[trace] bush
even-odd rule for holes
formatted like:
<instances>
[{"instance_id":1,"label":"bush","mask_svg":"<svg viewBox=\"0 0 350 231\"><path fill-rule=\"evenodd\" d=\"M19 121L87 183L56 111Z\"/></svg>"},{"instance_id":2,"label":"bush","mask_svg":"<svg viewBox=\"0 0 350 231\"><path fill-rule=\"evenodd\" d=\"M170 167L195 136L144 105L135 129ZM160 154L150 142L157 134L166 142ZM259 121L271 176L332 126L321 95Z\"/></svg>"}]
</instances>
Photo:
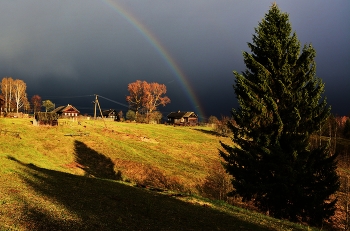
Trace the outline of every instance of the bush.
<instances>
[{"instance_id":1,"label":"bush","mask_svg":"<svg viewBox=\"0 0 350 231\"><path fill-rule=\"evenodd\" d=\"M131 110L128 110L126 114L126 120L134 121L136 116L135 112Z\"/></svg>"},{"instance_id":2,"label":"bush","mask_svg":"<svg viewBox=\"0 0 350 231\"><path fill-rule=\"evenodd\" d=\"M230 123L232 123L234 125L236 124L234 120L231 118L226 116L222 116L222 119L217 121L217 123L215 125L214 131L220 135L222 136L226 136L226 137L232 134L232 132L228 125Z\"/></svg>"},{"instance_id":3,"label":"bush","mask_svg":"<svg viewBox=\"0 0 350 231\"><path fill-rule=\"evenodd\" d=\"M218 200L229 201L228 193L233 190L233 187L231 182L231 178L226 172L222 165L217 164L217 165L212 168L209 172L208 176L206 177L204 182L202 186L197 186L197 188L203 197L206 197L214 200Z\"/></svg>"},{"instance_id":4,"label":"bush","mask_svg":"<svg viewBox=\"0 0 350 231\"><path fill-rule=\"evenodd\" d=\"M219 121L217 117L215 116L210 116L208 119L208 123L211 124L217 124Z\"/></svg>"}]
</instances>

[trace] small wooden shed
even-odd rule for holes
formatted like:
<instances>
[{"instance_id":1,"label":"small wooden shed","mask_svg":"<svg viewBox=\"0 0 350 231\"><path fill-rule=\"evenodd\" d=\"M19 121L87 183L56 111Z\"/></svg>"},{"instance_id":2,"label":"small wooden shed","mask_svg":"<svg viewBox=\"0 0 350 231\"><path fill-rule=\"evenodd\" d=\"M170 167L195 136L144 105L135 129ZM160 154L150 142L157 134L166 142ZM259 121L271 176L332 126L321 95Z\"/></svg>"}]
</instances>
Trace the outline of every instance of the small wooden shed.
<instances>
[{"instance_id":1,"label":"small wooden shed","mask_svg":"<svg viewBox=\"0 0 350 231\"><path fill-rule=\"evenodd\" d=\"M194 126L198 125L198 116L193 112L183 112L180 111L176 112L172 112L167 116L168 120L168 124L180 125L185 126Z\"/></svg>"},{"instance_id":2,"label":"small wooden shed","mask_svg":"<svg viewBox=\"0 0 350 231\"><path fill-rule=\"evenodd\" d=\"M36 112L34 116L33 126L34 125L46 125L57 126L58 124L58 114L51 112Z\"/></svg>"}]
</instances>

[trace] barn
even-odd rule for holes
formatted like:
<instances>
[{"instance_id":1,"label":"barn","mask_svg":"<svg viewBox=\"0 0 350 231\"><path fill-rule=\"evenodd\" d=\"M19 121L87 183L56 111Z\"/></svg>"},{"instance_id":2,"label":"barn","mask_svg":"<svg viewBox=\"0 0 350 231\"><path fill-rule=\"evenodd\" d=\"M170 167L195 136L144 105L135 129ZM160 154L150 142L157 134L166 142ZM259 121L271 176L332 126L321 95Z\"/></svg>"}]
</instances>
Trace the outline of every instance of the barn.
<instances>
[{"instance_id":1,"label":"barn","mask_svg":"<svg viewBox=\"0 0 350 231\"><path fill-rule=\"evenodd\" d=\"M57 126L58 124L58 114L51 112L36 112L34 116L33 125L46 125Z\"/></svg>"}]
</instances>

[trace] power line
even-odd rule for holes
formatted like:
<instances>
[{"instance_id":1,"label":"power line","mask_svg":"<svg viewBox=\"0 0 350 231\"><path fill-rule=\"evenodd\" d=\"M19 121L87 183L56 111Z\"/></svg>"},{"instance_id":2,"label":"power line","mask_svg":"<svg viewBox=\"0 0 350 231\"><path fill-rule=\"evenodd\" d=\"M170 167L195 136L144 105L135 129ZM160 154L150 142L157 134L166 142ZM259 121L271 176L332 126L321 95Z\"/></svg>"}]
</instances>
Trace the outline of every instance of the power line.
<instances>
[{"instance_id":1,"label":"power line","mask_svg":"<svg viewBox=\"0 0 350 231\"><path fill-rule=\"evenodd\" d=\"M43 98L54 99L60 99L75 98L79 98L95 96L95 94L92 94L90 95L71 96L40 96L43 100ZM129 108L129 105L127 105L117 101L111 99L100 95L97 95L100 97L109 101L120 105L125 107Z\"/></svg>"},{"instance_id":2,"label":"power line","mask_svg":"<svg viewBox=\"0 0 350 231\"><path fill-rule=\"evenodd\" d=\"M98 95L99 97L107 100L120 105L125 107L129 108L129 105L124 104L114 100L108 98L100 95Z\"/></svg>"},{"instance_id":3,"label":"power line","mask_svg":"<svg viewBox=\"0 0 350 231\"><path fill-rule=\"evenodd\" d=\"M89 95L73 96L42 96L38 95L43 99L44 98L53 99L57 99L72 98L79 98L88 97L95 96L93 95Z\"/></svg>"}]
</instances>

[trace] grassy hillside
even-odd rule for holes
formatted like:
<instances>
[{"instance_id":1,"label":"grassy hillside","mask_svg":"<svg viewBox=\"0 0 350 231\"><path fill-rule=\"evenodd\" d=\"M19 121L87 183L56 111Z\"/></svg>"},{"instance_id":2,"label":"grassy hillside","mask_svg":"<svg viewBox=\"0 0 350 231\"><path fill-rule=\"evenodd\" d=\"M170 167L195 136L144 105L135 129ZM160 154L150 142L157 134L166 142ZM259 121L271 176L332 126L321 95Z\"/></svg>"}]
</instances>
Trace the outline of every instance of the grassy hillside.
<instances>
[{"instance_id":1,"label":"grassy hillside","mask_svg":"<svg viewBox=\"0 0 350 231\"><path fill-rule=\"evenodd\" d=\"M30 119L8 119L0 118L0 230L312 230L311 228L271 218L217 201L212 201L201 197L211 176L219 177L223 173L218 155L219 140L229 143L229 139L217 136L204 127L175 127L171 126L108 122L83 120L79 121L61 121L58 127L32 126ZM219 179L227 179L226 175Z\"/></svg>"}]
</instances>

